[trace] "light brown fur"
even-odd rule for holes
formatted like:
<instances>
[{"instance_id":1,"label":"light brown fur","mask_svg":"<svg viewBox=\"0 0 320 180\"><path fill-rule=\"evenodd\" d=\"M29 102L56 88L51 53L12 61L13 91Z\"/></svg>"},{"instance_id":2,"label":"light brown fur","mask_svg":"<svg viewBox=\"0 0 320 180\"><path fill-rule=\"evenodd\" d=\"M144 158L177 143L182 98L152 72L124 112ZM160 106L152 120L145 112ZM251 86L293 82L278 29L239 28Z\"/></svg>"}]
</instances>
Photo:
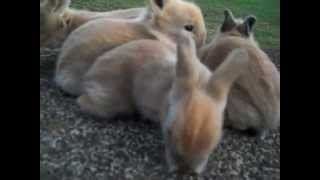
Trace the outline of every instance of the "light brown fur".
<instances>
[{"instance_id":1,"label":"light brown fur","mask_svg":"<svg viewBox=\"0 0 320 180\"><path fill-rule=\"evenodd\" d=\"M236 79L247 67L248 58L245 50L235 50L213 75L196 57L196 47L189 33L183 32L179 36L177 49L171 47L160 41L154 40L137 40L118 47L106 53L97 60L84 77L83 94L79 97L78 102L83 111L105 118L109 118L119 113L131 113L138 110L145 117L161 123L166 147L166 157L170 170L196 173L201 173L204 169L210 154L220 141L223 123L223 113L230 87Z\"/></svg>"},{"instance_id":2,"label":"light brown fur","mask_svg":"<svg viewBox=\"0 0 320 180\"><path fill-rule=\"evenodd\" d=\"M69 7L70 0L45 0L42 2L40 2L40 48L60 48L67 37L73 31L82 25L92 20L103 18L131 19L136 18L146 11L146 8L134 8L122 10L117 10L106 12L95 12L84 10L73 9Z\"/></svg>"},{"instance_id":3,"label":"light brown fur","mask_svg":"<svg viewBox=\"0 0 320 180\"><path fill-rule=\"evenodd\" d=\"M201 11L196 5L180 0L163 0L163 7L159 7L154 0L150 0L148 6L149 13L145 14L152 17L147 19L142 18L138 20L120 20L100 19L87 23L79 28L71 34L63 46L62 51L58 59L56 71L56 83L65 91L74 95L79 95L81 92L81 86L82 78L85 73L100 55L113 48L131 41L139 39L157 39L168 45L175 41L177 35L177 31L184 30L186 25L193 25L194 27L193 36L200 48L205 41L206 31Z\"/></svg>"},{"instance_id":4,"label":"light brown fur","mask_svg":"<svg viewBox=\"0 0 320 180\"><path fill-rule=\"evenodd\" d=\"M255 41L252 32L249 32L251 36L245 36L235 27L243 24L243 21L239 21L234 20L236 26L228 26L233 28L225 32L219 32L210 44L204 47L201 51L201 56L202 62L208 66L214 72L219 66L234 49L238 48L242 48L247 50L250 60L250 65L248 71L241 76L235 83L231 91L227 106L226 114L227 116L225 123L226 126L242 130L256 130L258 133L270 128L273 129L278 127L280 122L280 75L275 66L270 60L268 56L261 50Z\"/></svg>"},{"instance_id":5,"label":"light brown fur","mask_svg":"<svg viewBox=\"0 0 320 180\"><path fill-rule=\"evenodd\" d=\"M143 71L143 66L149 62L157 62L161 61L167 57L170 58L174 58L174 49L171 49L158 40L136 40L116 48L106 53L97 59L97 60L85 75L83 85L83 93L78 102L83 110L101 117L108 118L120 113L133 113L136 109L132 92L134 84L133 84L135 76L141 71ZM88 104L82 101L84 99L94 103Z\"/></svg>"},{"instance_id":6,"label":"light brown fur","mask_svg":"<svg viewBox=\"0 0 320 180\"><path fill-rule=\"evenodd\" d=\"M209 149L212 142L218 143L221 136L221 121L212 121L219 112L217 110L216 104L211 101L211 98L204 94L196 92L191 94L190 93L190 97L186 98L183 106L178 110L177 114L177 118L172 127L174 130L173 136L176 138L174 142L177 142L177 149L181 152L187 153L186 157L192 157L193 154L201 154L205 153ZM222 120L222 117L217 118Z\"/></svg>"}]
</instances>

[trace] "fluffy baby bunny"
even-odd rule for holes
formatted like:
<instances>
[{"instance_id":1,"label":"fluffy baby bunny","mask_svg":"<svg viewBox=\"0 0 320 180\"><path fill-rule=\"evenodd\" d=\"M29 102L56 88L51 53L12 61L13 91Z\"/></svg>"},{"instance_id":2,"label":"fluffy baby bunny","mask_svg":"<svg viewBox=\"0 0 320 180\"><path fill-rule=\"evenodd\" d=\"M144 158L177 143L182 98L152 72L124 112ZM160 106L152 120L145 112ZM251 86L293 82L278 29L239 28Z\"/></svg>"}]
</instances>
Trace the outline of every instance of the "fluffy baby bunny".
<instances>
[{"instance_id":1,"label":"fluffy baby bunny","mask_svg":"<svg viewBox=\"0 0 320 180\"><path fill-rule=\"evenodd\" d=\"M246 49L249 55L250 63L248 71L239 78L235 83L231 91L227 106L225 126L241 130L249 130L248 132L255 133L252 135L261 135L262 139L266 129L273 129L278 127L280 123L280 75L275 66L268 57L258 46L253 37L253 27L256 21L256 18L252 16L248 16L243 20L234 18L230 10L225 10L225 19L220 31L216 36L211 43L204 47L201 51L201 56L202 62L210 68L210 70L214 71L218 68L220 64L226 61L228 55L235 49L240 47Z\"/></svg>"},{"instance_id":2,"label":"fluffy baby bunny","mask_svg":"<svg viewBox=\"0 0 320 180\"><path fill-rule=\"evenodd\" d=\"M107 12L93 12L73 9L69 8L70 0L44 0L40 2L40 47L55 48L59 48L62 44L68 35L74 30L83 24L91 20L99 18L114 18L129 19L138 17L142 13L147 10L144 8L135 8L124 10L119 10Z\"/></svg>"},{"instance_id":3,"label":"fluffy baby bunny","mask_svg":"<svg viewBox=\"0 0 320 180\"><path fill-rule=\"evenodd\" d=\"M148 0L148 13L145 14L140 18L133 20L122 20L100 19L92 21L80 27L70 35L64 44L60 55L58 59L55 78L56 82L63 90L72 95L79 95L81 92L81 84L83 76L98 57L108 50L131 41L139 39L157 39L170 44L171 41L175 41L177 34L176 32L183 30L191 33L197 43L197 47L201 47L204 43L206 39L206 31L203 18L202 13L199 7L191 3L180 0Z\"/></svg>"},{"instance_id":4,"label":"fluffy baby bunny","mask_svg":"<svg viewBox=\"0 0 320 180\"><path fill-rule=\"evenodd\" d=\"M197 58L195 45L194 41L187 32L183 32L178 39L178 48L171 48L157 40L137 40L118 47L106 53L98 59L85 76L83 86L83 95L79 97L78 103L83 111L105 118L109 118L119 113L131 113L137 110L145 117L159 122L162 126L165 142L166 156L170 171L174 172L199 174L204 170L209 156L219 142L222 134L224 111L230 87L239 75L247 69L248 56L245 50L237 49L232 52L224 63L212 74Z\"/></svg>"}]
</instances>

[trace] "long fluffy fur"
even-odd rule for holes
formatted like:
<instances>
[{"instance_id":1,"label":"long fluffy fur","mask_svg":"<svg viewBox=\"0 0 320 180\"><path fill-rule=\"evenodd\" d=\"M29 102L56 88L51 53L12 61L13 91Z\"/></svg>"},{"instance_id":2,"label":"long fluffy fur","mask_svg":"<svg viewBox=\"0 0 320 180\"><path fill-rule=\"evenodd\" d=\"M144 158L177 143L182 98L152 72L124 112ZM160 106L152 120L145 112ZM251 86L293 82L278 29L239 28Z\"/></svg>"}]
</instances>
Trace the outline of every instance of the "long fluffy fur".
<instances>
[{"instance_id":1,"label":"long fluffy fur","mask_svg":"<svg viewBox=\"0 0 320 180\"><path fill-rule=\"evenodd\" d=\"M65 40L69 35L69 34L82 25L90 21L102 18L130 19L138 18L146 13L146 8L133 8L129 9L117 10L106 12L96 12L71 8L70 7L70 0L45 0L42 2L40 2L40 48L44 47L47 48L60 48Z\"/></svg>"},{"instance_id":2,"label":"long fluffy fur","mask_svg":"<svg viewBox=\"0 0 320 180\"><path fill-rule=\"evenodd\" d=\"M82 78L85 73L100 55L116 47L134 40L143 39L156 39L162 41L170 46L170 43L176 40L177 31L184 30L186 24L191 23L194 27L193 34L198 46L201 47L206 38L206 32L201 11L196 5L180 0L165 0L162 8L157 7L153 0L150 0L149 10L152 15L150 19L126 20L120 20L100 19L87 23L79 28L71 34L64 44L60 55L58 59L56 71L56 82L62 89L71 94L78 95L81 93L81 86Z\"/></svg>"},{"instance_id":3,"label":"long fluffy fur","mask_svg":"<svg viewBox=\"0 0 320 180\"><path fill-rule=\"evenodd\" d=\"M83 111L105 118L109 118L119 113L131 113L137 110L143 115L148 118L161 123L165 140L167 161L171 170L176 171L199 173L203 171L209 156L219 142L222 134L223 116L224 109L227 99L227 95L220 96L220 89L228 90L234 80L245 68L247 53L243 50L235 51L226 62L219 67L217 72L212 74L199 60L196 55L196 47L190 34L179 33L181 37L177 38L178 48L173 48L160 41L154 40L141 40L133 41L109 51L99 58L85 75L83 86L83 94L79 97L78 102Z\"/></svg>"},{"instance_id":4,"label":"long fluffy fur","mask_svg":"<svg viewBox=\"0 0 320 180\"><path fill-rule=\"evenodd\" d=\"M254 130L260 134L265 130L277 128L280 124L280 75L275 66L270 60L268 56L260 49L253 36L252 27L254 23L254 16L248 16L245 20L235 19L230 11L225 13L232 15L226 17L224 24L225 28L222 33L222 27L210 44L202 48L200 55L203 63L207 65L214 72L220 64L226 61L228 55L235 49L240 48L244 49L248 52L249 60L249 67L245 73L237 80L231 90L229 99L227 105L225 126L241 130ZM251 27L251 28L246 29L242 27Z\"/></svg>"}]
</instances>

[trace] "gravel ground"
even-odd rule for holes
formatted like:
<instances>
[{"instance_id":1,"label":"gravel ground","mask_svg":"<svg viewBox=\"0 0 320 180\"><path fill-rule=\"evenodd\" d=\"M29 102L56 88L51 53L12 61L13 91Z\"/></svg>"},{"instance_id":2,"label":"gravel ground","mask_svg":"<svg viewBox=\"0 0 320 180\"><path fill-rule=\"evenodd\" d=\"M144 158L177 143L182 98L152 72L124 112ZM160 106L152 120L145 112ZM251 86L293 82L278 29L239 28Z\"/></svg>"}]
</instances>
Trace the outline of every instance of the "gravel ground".
<instances>
[{"instance_id":1,"label":"gravel ground","mask_svg":"<svg viewBox=\"0 0 320 180\"><path fill-rule=\"evenodd\" d=\"M88 115L81 113L73 98L66 95L52 83L52 77L54 64L57 52L45 50L40 50L40 180L122 180L126 179L145 180L172 179L175 177L168 177L165 161L163 157L164 151L163 143L159 126L141 118L137 117L118 117L112 120L102 122ZM280 129L271 133L266 137L264 141L257 142L255 138L247 136L231 130L225 130L222 142L212 155L208 164L207 170L204 175L203 179L231 180L249 179L266 180L280 180ZM267 49L266 51L280 70L280 49Z\"/></svg>"}]
</instances>

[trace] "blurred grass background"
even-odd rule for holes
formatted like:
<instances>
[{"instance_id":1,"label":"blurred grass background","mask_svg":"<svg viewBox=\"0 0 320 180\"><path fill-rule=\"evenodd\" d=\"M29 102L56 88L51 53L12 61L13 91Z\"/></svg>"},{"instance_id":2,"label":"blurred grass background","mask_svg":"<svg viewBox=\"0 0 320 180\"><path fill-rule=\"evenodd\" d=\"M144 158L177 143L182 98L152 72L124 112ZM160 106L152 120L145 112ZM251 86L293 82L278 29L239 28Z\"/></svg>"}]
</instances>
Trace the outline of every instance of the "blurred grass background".
<instances>
[{"instance_id":1,"label":"blurred grass background","mask_svg":"<svg viewBox=\"0 0 320 180\"><path fill-rule=\"evenodd\" d=\"M210 40L216 30L223 20L223 10L227 8L231 9L236 17L243 17L249 15L255 15L258 19L257 23L255 27L255 34L258 41L262 48L280 48L280 0L189 0L197 4L201 7L201 8L205 17L209 40ZM72 0L72 7L76 8L83 9L98 11L106 11L110 10L144 6L144 0Z\"/></svg>"}]
</instances>

